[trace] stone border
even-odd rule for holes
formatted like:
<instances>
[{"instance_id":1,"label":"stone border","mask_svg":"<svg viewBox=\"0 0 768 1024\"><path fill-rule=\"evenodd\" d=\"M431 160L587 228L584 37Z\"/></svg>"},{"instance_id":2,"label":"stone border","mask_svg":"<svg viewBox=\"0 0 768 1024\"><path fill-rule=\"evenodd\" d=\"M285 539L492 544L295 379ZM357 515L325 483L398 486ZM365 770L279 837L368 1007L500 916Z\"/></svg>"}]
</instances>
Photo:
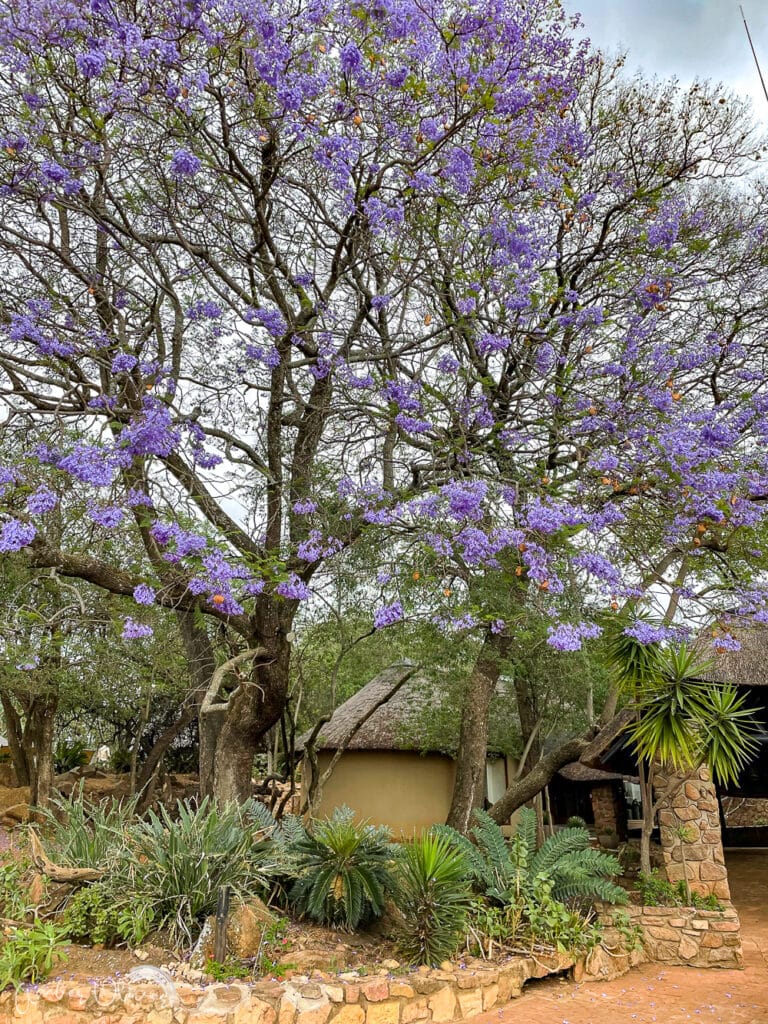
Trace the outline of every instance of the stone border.
<instances>
[{"instance_id":1,"label":"stone border","mask_svg":"<svg viewBox=\"0 0 768 1024\"><path fill-rule=\"evenodd\" d=\"M623 908L605 908L600 915L604 927L602 944L589 954L583 967L576 965L574 975L579 981L582 970L590 979L614 977L638 963L647 962L703 968L743 968L743 954L738 913L732 905L726 905L722 911L703 910L691 907L658 907L629 905ZM629 919L629 924L639 929L642 948L631 955L625 953L625 932L613 924L616 911Z\"/></svg>"},{"instance_id":2,"label":"stone border","mask_svg":"<svg viewBox=\"0 0 768 1024\"><path fill-rule=\"evenodd\" d=\"M19 1019L32 1024L412 1024L424 1022L447 1024L503 1005L520 994L526 981L571 969L576 961L569 956L519 957L497 966L477 969L458 967L451 971L422 969L396 977L386 971L372 976L347 975L337 978L316 972L282 981L262 981L252 984L215 984L195 986L168 979L167 983L130 982L126 979L86 982L63 979L0 994L0 1024L18 1024Z\"/></svg>"}]
</instances>

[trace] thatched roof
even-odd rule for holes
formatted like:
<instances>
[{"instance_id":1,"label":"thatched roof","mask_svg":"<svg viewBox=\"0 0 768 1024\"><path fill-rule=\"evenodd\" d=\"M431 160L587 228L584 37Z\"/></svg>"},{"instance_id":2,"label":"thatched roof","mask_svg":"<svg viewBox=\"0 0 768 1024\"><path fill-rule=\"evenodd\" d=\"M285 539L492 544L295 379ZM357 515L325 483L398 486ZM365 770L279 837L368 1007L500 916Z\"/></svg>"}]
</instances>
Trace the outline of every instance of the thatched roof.
<instances>
[{"instance_id":1,"label":"thatched roof","mask_svg":"<svg viewBox=\"0 0 768 1024\"><path fill-rule=\"evenodd\" d=\"M347 745L347 750L409 750L420 749L417 736L413 735L415 720L429 708L434 696L433 685L423 674L416 672L380 707L364 722ZM413 664L402 662L390 666L381 672L338 708L327 723L322 726L316 745L317 750L333 750L342 745L356 724L406 675L413 672ZM309 736L307 732L297 742L297 749L301 750Z\"/></svg>"},{"instance_id":2,"label":"thatched roof","mask_svg":"<svg viewBox=\"0 0 768 1024\"><path fill-rule=\"evenodd\" d=\"M622 780L623 776L619 773L601 770L596 768L591 768L578 762L571 762L559 770L558 774L563 778L570 782L585 783L596 784Z\"/></svg>"},{"instance_id":3,"label":"thatched roof","mask_svg":"<svg viewBox=\"0 0 768 1024\"><path fill-rule=\"evenodd\" d=\"M710 681L745 686L768 687L768 625L745 620L730 619L725 623L717 623L702 631L695 644L696 651L703 660L712 662L709 668L702 677ZM742 645L738 652L717 647L717 636L728 633Z\"/></svg>"}]
</instances>

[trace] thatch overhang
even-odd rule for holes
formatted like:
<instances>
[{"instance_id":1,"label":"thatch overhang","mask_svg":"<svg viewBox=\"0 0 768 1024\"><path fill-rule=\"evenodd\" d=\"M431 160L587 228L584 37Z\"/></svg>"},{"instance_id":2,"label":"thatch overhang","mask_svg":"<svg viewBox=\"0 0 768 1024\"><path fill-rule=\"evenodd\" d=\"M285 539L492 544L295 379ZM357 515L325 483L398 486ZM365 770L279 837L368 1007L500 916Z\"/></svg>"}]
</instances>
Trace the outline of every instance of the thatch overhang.
<instances>
[{"instance_id":1,"label":"thatch overhang","mask_svg":"<svg viewBox=\"0 0 768 1024\"><path fill-rule=\"evenodd\" d=\"M768 688L768 625L749 620L730 618L715 623L701 631L694 644L697 655L708 665L701 677L707 681L753 687ZM718 646L718 637L730 636L740 644L740 650L732 650L727 646Z\"/></svg>"}]
</instances>

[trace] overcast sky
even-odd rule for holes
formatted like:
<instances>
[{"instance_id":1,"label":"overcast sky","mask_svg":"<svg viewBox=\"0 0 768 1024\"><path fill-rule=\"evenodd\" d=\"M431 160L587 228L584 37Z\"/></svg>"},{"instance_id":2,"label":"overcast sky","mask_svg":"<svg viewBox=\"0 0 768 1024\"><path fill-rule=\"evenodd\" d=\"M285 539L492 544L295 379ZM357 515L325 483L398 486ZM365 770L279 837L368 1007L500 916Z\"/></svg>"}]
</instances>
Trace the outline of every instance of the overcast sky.
<instances>
[{"instance_id":1,"label":"overcast sky","mask_svg":"<svg viewBox=\"0 0 768 1024\"><path fill-rule=\"evenodd\" d=\"M625 48L629 54L628 68L641 67L646 73L667 76L676 75L685 85L696 77L723 81L737 92L751 97L760 120L768 121L768 101L763 94L744 28L737 0L562 0L568 13L581 12L585 32L597 46L610 52ZM768 0L741 0L764 77L768 78Z\"/></svg>"}]
</instances>

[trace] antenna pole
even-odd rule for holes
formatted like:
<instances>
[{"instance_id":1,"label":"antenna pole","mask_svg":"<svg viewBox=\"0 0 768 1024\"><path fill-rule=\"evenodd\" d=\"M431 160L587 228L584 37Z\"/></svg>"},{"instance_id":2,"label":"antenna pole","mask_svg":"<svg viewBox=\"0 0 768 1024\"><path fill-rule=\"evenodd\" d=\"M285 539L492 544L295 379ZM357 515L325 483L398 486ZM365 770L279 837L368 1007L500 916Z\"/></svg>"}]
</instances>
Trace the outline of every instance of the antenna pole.
<instances>
[{"instance_id":1,"label":"antenna pole","mask_svg":"<svg viewBox=\"0 0 768 1024\"><path fill-rule=\"evenodd\" d=\"M768 91L753 43L751 35L742 5L740 3L739 7L750 47L755 63L766 100L768 100Z\"/></svg>"}]
</instances>

